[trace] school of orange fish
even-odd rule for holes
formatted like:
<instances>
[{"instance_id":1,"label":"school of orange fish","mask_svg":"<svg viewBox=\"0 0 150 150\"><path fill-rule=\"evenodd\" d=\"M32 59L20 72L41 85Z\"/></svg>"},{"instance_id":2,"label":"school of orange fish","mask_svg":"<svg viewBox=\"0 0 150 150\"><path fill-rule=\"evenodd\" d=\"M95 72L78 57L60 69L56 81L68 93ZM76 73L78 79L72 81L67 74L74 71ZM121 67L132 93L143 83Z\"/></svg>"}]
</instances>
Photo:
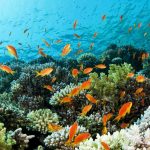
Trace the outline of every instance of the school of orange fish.
<instances>
[{"instance_id":1,"label":"school of orange fish","mask_svg":"<svg viewBox=\"0 0 150 150\"><path fill-rule=\"evenodd\" d=\"M87 139L91 136L90 133L81 133L75 137L76 132L77 134L78 123L76 122L70 127L69 134L69 138L66 142L66 145L74 146ZM86 81L85 81L79 86L73 89L67 96L60 99L60 103L70 103L73 101L73 97L78 95L81 91L90 89L91 84L91 80L90 78ZM87 75L92 72L94 68L103 69L109 67L104 64L98 64L93 67L84 68L83 64L81 64L79 70L78 68L74 68L70 70L73 77L77 79L79 74L83 74ZM114 118L114 121L118 121L125 117L128 113L129 114L132 108L132 102L127 102L122 105L118 111L118 115ZM79 115L85 116L91 109L93 105L98 105L96 104L100 101L96 99L89 93L85 95L86 99L92 104L87 105L82 108L82 112ZM109 120L113 117L113 113L109 113L104 115L102 119L103 127L102 133L107 135L107 130L106 125ZM48 75L52 73L54 68L46 68L40 71L41 72L36 71L36 77L43 77ZM6 47L9 53L17 59L18 59L18 56L17 51L15 47L11 45L9 45ZM67 55L71 52L71 44L67 44L63 47L61 55L63 57ZM0 69L5 72L13 75L15 74L15 70L13 70L8 66L1 64L0 65ZM59 130L63 128L62 126L50 123L48 125L48 129L53 132ZM140 83L144 82L147 79L142 75L137 75L136 77L136 81ZM38 47L38 54L39 54L43 57L48 57L46 56L48 55L43 52L43 48ZM56 89L53 89L52 85L44 85L43 89L44 88L52 92ZM110 149L108 144L104 141L100 141L103 146L105 150L109 150ZM141 94L143 90L142 86L141 88L135 89L135 95ZM144 52L141 56L142 60L144 60L148 58L149 54ZM126 128L130 125L127 123L123 123L119 126L122 128ZM77 27L78 22L76 19L73 24L74 31ZM121 91L120 94L120 98L124 97L126 93L126 91ZM134 73L132 72L127 75L127 78L131 78L134 77ZM42 40L48 48L51 46L45 39ZM134 27L141 28L142 24L142 23L137 24L139 25L134 24ZM82 37L76 33L72 35L79 39ZM95 43L91 43L88 49L92 49ZM77 55L83 52L83 50L79 50L76 52L76 56ZM103 21L106 20L107 15L103 15L102 18ZM98 34L96 31L93 35L93 38L96 38ZM128 32L130 33L133 29L133 27L129 27ZM62 40L57 40L55 43L57 44L62 42ZM54 78L53 77L52 82L53 83L58 79ZM121 14L120 19L120 21L123 21L123 17ZM29 30L25 28L24 33L25 33ZM81 43L80 41L77 46L80 47ZM144 33L144 36L147 36L147 33Z\"/></svg>"}]
</instances>

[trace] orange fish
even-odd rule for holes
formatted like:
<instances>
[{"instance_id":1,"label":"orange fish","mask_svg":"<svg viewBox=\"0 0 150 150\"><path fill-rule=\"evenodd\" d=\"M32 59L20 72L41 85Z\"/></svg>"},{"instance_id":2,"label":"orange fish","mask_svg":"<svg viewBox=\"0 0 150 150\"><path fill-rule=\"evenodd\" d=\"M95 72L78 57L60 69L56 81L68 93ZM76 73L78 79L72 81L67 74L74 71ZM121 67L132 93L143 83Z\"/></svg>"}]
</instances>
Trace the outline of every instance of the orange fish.
<instances>
[{"instance_id":1,"label":"orange fish","mask_svg":"<svg viewBox=\"0 0 150 150\"><path fill-rule=\"evenodd\" d=\"M140 94L143 90L143 88L138 88L135 92L136 95Z\"/></svg>"},{"instance_id":2,"label":"orange fish","mask_svg":"<svg viewBox=\"0 0 150 150\"><path fill-rule=\"evenodd\" d=\"M127 128L129 125L129 123L123 123L119 126L122 128Z\"/></svg>"},{"instance_id":3,"label":"orange fish","mask_svg":"<svg viewBox=\"0 0 150 150\"><path fill-rule=\"evenodd\" d=\"M125 91L121 91L120 93L120 97L121 99L124 98L124 97L126 93Z\"/></svg>"},{"instance_id":4,"label":"orange fish","mask_svg":"<svg viewBox=\"0 0 150 150\"><path fill-rule=\"evenodd\" d=\"M76 19L73 24L73 29L76 29L76 27L78 23L78 21Z\"/></svg>"},{"instance_id":5,"label":"orange fish","mask_svg":"<svg viewBox=\"0 0 150 150\"><path fill-rule=\"evenodd\" d=\"M45 39L41 40L44 42L47 47L50 47L50 45Z\"/></svg>"},{"instance_id":6,"label":"orange fish","mask_svg":"<svg viewBox=\"0 0 150 150\"><path fill-rule=\"evenodd\" d=\"M101 144L105 150L110 150L110 148L108 144L106 143L101 141Z\"/></svg>"},{"instance_id":7,"label":"orange fish","mask_svg":"<svg viewBox=\"0 0 150 150\"><path fill-rule=\"evenodd\" d=\"M55 78L54 76L51 81L53 83L57 80L56 76Z\"/></svg>"},{"instance_id":8,"label":"orange fish","mask_svg":"<svg viewBox=\"0 0 150 150\"><path fill-rule=\"evenodd\" d=\"M48 57L47 56L42 50L39 50L38 53L39 54L44 57Z\"/></svg>"},{"instance_id":9,"label":"orange fish","mask_svg":"<svg viewBox=\"0 0 150 150\"><path fill-rule=\"evenodd\" d=\"M96 31L93 35L93 38L96 38L98 34Z\"/></svg>"},{"instance_id":10,"label":"orange fish","mask_svg":"<svg viewBox=\"0 0 150 150\"><path fill-rule=\"evenodd\" d=\"M120 21L124 20L123 19L123 15L120 16Z\"/></svg>"},{"instance_id":11,"label":"orange fish","mask_svg":"<svg viewBox=\"0 0 150 150\"><path fill-rule=\"evenodd\" d=\"M0 63L0 69L5 72L9 74L13 74L12 75L16 72L14 71L9 67L5 65L1 65Z\"/></svg>"},{"instance_id":12,"label":"orange fish","mask_svg":"<svg viewBox=\"0 0 150 150\"><path fill-rule=\"evenodd\" d=\"M70 127L69 132L69 138L66 143L67 144L71 143L77 131L78 127L78 123L76 122Z\"/></svg>"},{"instance_id":13,"label":"orange fish","mask_svg":"<svg viewBox=\"0 0 150 150\"><path fill-rule=\"evenodd\" d=\"M107 132L107 129L105 125L102 130L102 135L107 134L108 130Z\"/></svg>"},{"instance_id":14,"label":"orange fish","mask_svg":"<svg viewBox=\"0 0 150 150\"><path fill-rule=\"evenodd\" d=\"M74 88L73 90L71 90L70 94L67 95L70 97L77 96L80 92L80 87L78 87Z\"/></svg>"},{"instance_id":15,"label":"orange fish","mask_svg":"<svg viewBox=\"0 0 150 150\"><path fill-rule=\"evenodd\" d=\"M89 105L87 105L82 109L82 113L79 115L84 116L91 110L92 106L90 103Z\"/></svg>"},{"instance_id":16,"label":"orange fish","mask_svg":"<svg viewBox=\"0 0 150 150\"><path fill-rule=\"evenodd\" d=\"M92 95L88 94L86 94L86 98L92 103L96 104L97 102L97 101Z\"/></svg>"},{"instance_id":17,"label":"orange fish","mask_svg":"<svg viewBox=\"0 0 150 150\"><path fill-rule=\"evenodd\" d=\"M84 75L85 74L90 74L88 73L92 72L93 68L87 68L83 70Z\"/></svg>"},{"instance_id":18,"label":"orange fish","mask_svg":"<svg viewBox=\"0 0 150 150\"><path fill-rule=\"evenodd\" d=\"M15 57L17 60L18 58L17 52L15 48L16 47L11 46L13 45L10 45L6 46L6 47L9 53Z\"/></svg>"},{"instance_id":19,"label":"orange fish","mask_svg":"<svg viewBox=\"0 0 150 150\"><path fill-rule=\"evenodd\" d=\"M62 40L56 40L56 42L54 43L58 44L62 42Z\"/></svg>"},{"instance_id":20,"label":"orange fish","mask_svg":"<svg viewBox=\"0 0 150 150\"><path fill-rule=\"evenodd\" d=\"M118 115L114 120L120 121L119 120L124 117L125 117L125 115L130 113L130 110L132 106L132 102L128 102L124 104L123 104L119 111Z\"/></svg>"},{"instance_id":21,"label":"orange fish","mask_svg":"<svg viewBox=\"0 0 150 150\"><path fill-rule=\"evenodd\" d=\"M145 97L146 96L145 92L140 92L142 93L139 93L140 98L141 97Z\"/></svg>"},{"instance_id":22,"label":"orange fish","mask_svg":"<svg viewBox=\"0 0 150 150\"><path fill-rule=\"evenodd\" d=\"M79 35L75 33L74 36L78 38L81 38L81 36L79 36Z\"/></svg>"},{"instance_id":23,"label":"orange fish","mask_svg":"<svg viewBox=\"0 0 150 150\"><path fill-rule=\"evenodd\" d=\"M136 81L140 83L144 82L145 81L145 77L141 75L139 75L136 77Z\"/></svg>"},{"instance_id":24,"label":"orange fish","mask_svg":"<svg viewBox=\"0 0 150 150\"><path fill-rule=\"evenodd\" d=\"M86 90L90 88L91 86L91 80L90 79L86 81L85 81L82 83L80 88L82 89L80 90L85 90L86 88Z\"/></svg>"},{"instance_id":25,"label":"orange fish","mask_svg":"<svg viewBox=\"0 0 150 150\"><path fill-rule=\"evenodd\" d=\"M89 47L90 50L92 50L94 46L94 43L91 43Z\"/></svg>"},{"instance_id":26,"label":"orange fish","mask_svg":"<svg viewBox=\"0 0 150 150\"><path fill-rule=\"evenodd\" d=\"M99 64L94 67L101 69L105 69L106 67L106 65L104 64Z\"/></svg>"},{"instance_id":27,"label":"orange fish","mask_svg":"<svg viewBox=\"0 0 150 150\"><path fill-rule=\"evenodd\" d=\"M62 52L61 56L65 56L69 54L71 50L70 45L71 44L66 44L63 49Z\"/></svg>"},{"instance_id":28,"label":"orange fish","mask_svg":"<svg viewBox=\"0 0 150 150\"><path fill-rule=\"evenodd\" d=\"M89 133L80 133L79 135L75 137L73 144L73 146L80 144L79 143L84 141L90 137L92 135Z\"/></svg>"},{"instance_id":29,"label":"orange fish","mask_svg":"<svg viewBox=\"0 0 150 150\"><path fill-rule=\"evenodd\" d=\"M60 100L61 105L63 103L68 103L72 102L72 98L70 97L64 97L64 98Z\"/></svg>"},{"instance_id":30,"label":"orange fish","mask_svg":"<svg viewBox=\"0 0 150 150\"><path fill-rule=\"evenodd\" d=\"M40 76L43 77L50 74L53 70L53 68L46 68L40 71L41 72L36 71L37 74L36 77Z\"/></svg>"},{"instance_id":31,"label":"orange fish","mask_svg":"<svg viewBox=\"0 0 150 150\"><path fill-rule=\"evenodd\" d=\"M73 69L72 71L72 75L75 79L77 77L79 73L78 69Z\"/></svg>"},{"instance_id":32,"label":"orange fish","mask_svg":"<svg viewBox=\"0 0 150 150\"><path fill-rule=\"evenodd\" d=\"M62 129L62 126L51 123L48 124L48 129L50 132L54 132L58 131Z\"/></svg>"},{"instance_id":33,"label":"orange fish","mask_svg":"<svg viewBox=\"0 0 150 150\"><path fill-rule=\"evenodd\" d=\"M108 121L109 119L110 121L110 118L114 115L111 113L107 113L109 114L104 115L102 119L103 126L107 126L106 125Z\"/></svg>"},{"instance_id":34,"label":"orange fish","mask_svg":"<svg viewBox=\"0 0 150 150\"><path fill-rule=\"evenodd\" d=\"M53 92L55 90L51 87L53 86L48 85L44 85L44 88L48 90Z\"/></svg>"},{"instance_id":35,"label":"orange fish","mask_svg":"<svg viewBox=\"0 0 150 150\"><path fill-rule=\"evenodd\" d=\"M106 19L106 15L103 15L102 18L102 20L105 20Z\"/></svg>"},{"instance_id":36,"label":"orange fish","mask_svg":"<svg viewBox=\"0 0 150 150\"><path fill-rule=\"evenodd\" d=\"M135 75L134 74L133 72L129 73L128 73L127 77L130 78L131 78Z\"/></svg>"}]
</instances>

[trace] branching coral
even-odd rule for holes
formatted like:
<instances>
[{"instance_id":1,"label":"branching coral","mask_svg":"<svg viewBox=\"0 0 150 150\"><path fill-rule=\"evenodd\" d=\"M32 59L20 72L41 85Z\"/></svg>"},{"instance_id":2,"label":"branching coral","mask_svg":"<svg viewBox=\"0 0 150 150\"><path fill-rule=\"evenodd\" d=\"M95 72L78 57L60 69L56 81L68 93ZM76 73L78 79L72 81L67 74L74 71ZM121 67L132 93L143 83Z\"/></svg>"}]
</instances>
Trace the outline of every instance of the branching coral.
<instances>
[{"instance_id":1,"label":"branching coral","mask_svg":"<svg viewBox=\"0 0 150 150\"><path fill-rule=\"evenodd\" d=\"M114 64L110 65L110 69L108 73L109 73L108 76L106 74L102 73L101 73L99 78L97 73L92 73L91 72L90 77L92 80L92 85L91 92L96 95L100 100L102 99L110 101L114 100L115 96L115 95L118 91L118 88L120 88L125 85L125 84L127 81L127 74L131 72L132 70L132 68L130 64L124 63L123 65L119 66Z\"/></svg>"},{"instance_id":2,"label":"branching coral","mask_svg":"<svg viewBox=\"0 0 150 150\"><path fill-rule=\"evenodd\" d=\"M98 113L92 113L91 115L87 116L78 116L77 121L78 121L80 125L82 125L88 129L90 133L94 136L94 134L100 131L100 127L102 126L102 118L100 114Z\"/></svg>"},{"instance_id":3,"label":"branching coral","mask_svg":"<svg viewBox=\"0 0 150 150\"><path fill-rule=\"evenodd\" d=\"M18 150L23 150L28 147L29 140L35 137L34 135L30 135L24 134L23 135L22 130L23 129L19 128L14 131L15 132L11 131L9 132L10 136L16 141L15 148Z\"/></svg>"},{"instance_id":4,"label":"branching coral","mask_svg":"<svg viewBox=\"0 0 150 150\"><path fill-rule=\"evenodd\" d=\"M50 123L54 123L58 124L59 122L59 118L57 114L52 112L50 109L38 109L40 110L32 111L31 112L27 114L27 117L30 122L29 129L36 131L38 131L42 133L42 134L46 134L48 131L48 124Z\"/></svg>"},{"instance_id":5,"label":"branching coral","mask_svg":"<svg viewBox=\"0 0 150 150\"><path fill-rule=\"evenodd\" d=\"M70 84L65 87L65 88L59 90L61 91L58 91L55 93L54 94L50 99L49 103L52 105L58 105L60 101L63 97L67 96L67 93L68 95L71 91L72 90L76 87L78 86L72 83L70 83Z\"/></svg>"},{"instance_id":6,"label":"branching coral","mask_svg":"<svg viewBox=\"0 0 150 150\"><path fill-rule=\"evenodd\" d=\"M67 126L63 128L63 129L56 132L54 132L50 135L45 138L44 142L47 147L52 148L60 148L60 149L64 147L66 147L67 150L67 146L65 146L65 142L67 141L68 137L69 130L69 126ZM77 135L78 133L87 132L87 129L82 126L78 126L78 130L76 134ZM72 149L70 148L70 146L68 150Z\"/></svg>"},{"instance_id":7,"label":"branching coral","mask_svg":"<svg viewBox=\"0 0 150 150\"><path fill-rule=\"evenodd\" d=\"M11 138L11 137L6 131L6 127L5 129L3 123L0 123L0 150L11 150L13 145L15 144L15 140Z\"/></svg>"}]
</instances>

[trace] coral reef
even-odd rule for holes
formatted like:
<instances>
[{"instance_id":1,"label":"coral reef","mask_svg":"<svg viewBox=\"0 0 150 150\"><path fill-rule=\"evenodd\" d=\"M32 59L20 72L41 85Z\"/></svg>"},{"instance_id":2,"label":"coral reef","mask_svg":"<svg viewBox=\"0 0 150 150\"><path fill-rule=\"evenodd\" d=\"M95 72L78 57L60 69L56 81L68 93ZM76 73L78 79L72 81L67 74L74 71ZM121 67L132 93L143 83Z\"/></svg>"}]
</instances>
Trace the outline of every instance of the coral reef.
<instances>
[{"instance_id":1,"label":"coral reef","mask_svg":"<svg viewBox=\"0 0 150 150\"><path fill-rule=\"evenodd\" d=\"M14 129L25 125L26 122L27 124L27 121L24 115L24 110L19 107L11 98L12 98L12 94L10 93L3 92L5 93L1 94L0 95L0 109L1 107L0 116L0 121L1 121L6 124L7 129Z\"/></svg>"},{"instance_id":2,"label":"coral reef","mask_svg":"<svg viewBox=\"0 0 150 150\"><path fill-rule=\"evenodd\" d=\"M150 149L150 89L149 68L150 60L141 56L147 51L128 46L118 46L112 43L101 56L99 61L93 53L83 53L76 59L68 58L64 58L56 60L49 56L36 59L28 63L16 60L6 63L9 66L16 72L13 76L4 72L0 71L1 76L0 95L0 123L0 146L0 150L23 150L27 149L34 150L54 149L59 150L95 150L104 149L104 148L101 142L106 142L109 146L111 150L142 150ZM67 145L66 142L69 136L70 127L74 122L78 122L78 132L75 134L74 141L79 133L88 132L91 136L91 138L83 142L74 145L74 147ZM126 108L126 114L119 120L115 122L115 119L119 113L122 106L128 102L132 103L131 108ZM48 67L53 68L53 72L47 76L41 77L36 77L36 71L40 71ZM88 74L84 74L82 70L88 67L92 67L92 73ZM65 103L61 103L60 100L67 96L71 98L71 102ZM50 129L50 124L52 124L63 127L59 130L54 130ZM73 68L78 69L79 73L77 77L73 77L72 72ZM144 81L138 82L136 78L140 75L143 75ZM95 68L99 64L105 64L107 68ZM77 88L77 94L73 95L69 94L72 90ZM44 88L45 84L51 86L53 90ZM108 114L112 115L110 119L103 120ZM87 98L88 93L93 99L92 101ZM88 110L87 108L88 104L92 107ZM129 73L134 74L129 78ZM85 115L80 113L84 111ZM84 83L85 88L82 87L84 82ZM83 68L80 67L83 63ZM104 121L106 122L104 126Z\"/></svg>"},{"instance_id":3,"label":"coral reef","mask_svg":"<svg viewBox=\"0 0 150 150\"><path fill-rule=\"evenodd\" d=\"M4 124L2 123L0 123L0 150L12 150L12 146L15 144L15 140L6 132L6 128L4 128Z\"/></svg>"},{"instance_id":4,"label":"coral reef","mask_svg":"<svg viewBox=\"0 0 150 150\"><path fill-rule=\"evenodd\" d=\"M16 129L14 132L10 131L9 133L12 139L14 139L16 141L15 148L16 149L20 150L24 150L25 148L29 148L28 147L29 140L35 137L34 135L30 135L24 134L22 133L22 129L20 128Z\"/></svg>"},{"instance_id":5,"label":"coral reef","mask_svg":"<svg viewBox=\"0 0 150 150\"><path fill-rule=\"evenodd\" d=\"M80 143L79 148L74 148L77 150L95 150L104 149L104 148L101 143L101 141L104 142L106 142L112 150L116 150L114 149L120 150L125 149L123 150L130 149L134 149L138 150L143 149L149 149L150 147L150 125L150 120L148 116L149 116L150 112L150 107L148 107L148 108L141 117L141 119L138 119L137 123L135 125L131 125L129 128L123 129L122 129L119 131L114 132L112 135L109 133L106 135L102 135L102 136L98 134L97 135L96 139L94 140L91 138L88 140L82 143ZM135 135L136 132L136 137Z\"/></svg>"},{"instance_id":6,"label":"coral reef","mask_svg":"<svg viewBox=\"0 0 150 150\"><path fill-rule=\"evenodd\" d=\"M127 74L131 72L132 70L132 68L130 64L124 63L124 64L120 66L120 65L111 64L108 73L108 77L106 74L102 73L101 73L99 78L97 73L92 73L91 72L90 77L92 80L92 85L91 90L92 94L95 94L98 98L98 99L102 100L111 101L115 99L115 95L118 91L118 89L123 87L127 81Z\"/></svg>"},{"instance_id":7,"label":"coral reef","mask_svg":"<svg viewBox=\"0 0 150 150\"><path fill-rule=\"evenodd\" d=\"M60 89L56 92L54 94L50 99L49 103L54 106L55 105L56 105L60 104L60 100L64 97L68 95L66 94L69 94L71 91L72 90L76 87L78 86L72 83L70 83L70 84L65 87L66 88Z\"/></svg>"},{"instance_id":8,"label":"coral reef","mask_svg":"<svg viewBox=\"0 0 150 150\"><path fill-rule=\"evenodd\" d=\"M98 61L95 55L91 53L85 53L81 55L77 58L77 60L79 64L84 64L82 65L86 68L87 67L92 67L98 63Z\"/></svg>"},{"instance_id":9,"label":"coral reef","mask_svg":"<svg viewBox=\"0 0 150 150\"><path fill-rule=\"evenodd\" d=\"M65 142L66 142L68 138L69 128L71 127L67 126L63 128L63 129L56 132L54 132L50 135L45 138L44 142L47 147L55 149L54 148L65 150L66 148L67 150L67 145L66 147ZM78 130L76 134L77 135L78 133L87 132L88 130L82 126L80 126L79 125ZM68 149L69 150L72 148L70 147L68 147Z\"/></svg>"},{"instance_id":10,"label":"coral reef","mask_svg":"<svg viewBox=\"0 0 150 150\"><path fill-rule=\"evenodd\" d=\"M58 124L59 122L59 118L57 114L52 112L50 109L38 109L40 110L31 111L31 112L27 114L27 119L30 121L29 128L30 129L32 130L41 132L42 134L46 134L48 131L48 124L50 123L54 123Z\"/></svg>"},{"instance_id":11,"label":"coral reef","mask_svg":"<svg viewBox=\"0 0 150 150\"><path fill-rule=\"evenodd\" d=\"M118 46L114 44L111 45L107 47L107 48L104 52L100 57L100 61L103 63L108 64L106 65L113 64L120 64L125 62L131 64L135 71L138 71L142 69L143 67L143 65L142 54L146 52L144 49L137 49L130 45L120 46Z\"/></svg>"}]
</instances>

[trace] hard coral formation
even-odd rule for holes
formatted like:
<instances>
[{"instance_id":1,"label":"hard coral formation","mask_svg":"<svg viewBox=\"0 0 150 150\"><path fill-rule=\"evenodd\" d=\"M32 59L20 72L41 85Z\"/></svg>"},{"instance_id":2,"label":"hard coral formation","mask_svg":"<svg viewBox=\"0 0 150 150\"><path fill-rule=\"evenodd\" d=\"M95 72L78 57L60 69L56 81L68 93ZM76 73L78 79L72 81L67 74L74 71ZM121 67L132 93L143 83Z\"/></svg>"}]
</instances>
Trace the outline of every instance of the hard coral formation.
<instances>
[{"instance_id":1,"label":"hard coral formation","mask_svg":"<svg viewBox=\"0 0 150 150\"><path fill-rule=\"evenodd\" d=\"M67 145L65 145L66 140L67 141L69 133L69 128L71 127L67 126L62 129L56 132L54 132L50 135L45 138L44 142L46 146L47 147L55 149L54 148L65 150L67 149ZM88 130L82 126L78 126L78 129L76 135L83 132L87 132ZM68 147L68 150L72 149L70 148L72 147Z\"/></svg>"},{"instance_id":2,"label":"hard coral formation","mask_svg":"<svg viewBox=\"0 0 150 150\"><path fill-rule=\"evenodd\" d=\"M50 109L38 109L40 110L31 111L31 112L27 114L27 118L30 122L29 129L32 129L30 130L41 132L42 134L46 134L48 131L48 125L49 123L53 123L58 124L59 122L59 118L57 114L52 112Z\"/></svg>"},{"instance_id":3,"label":"hard coral formation","mask_svg":"<svg viewBox=\"0 0 150 150\"><path fill-rule=\"evenodd\" d=\"M100 73L100 78L97 73L92 73L91 72L90 77L92 80L92 85L91 90L92 94L93 94L97 95L98 99L103 100L110 101L115 100L115 94L118 92L119 88L123 87L127 81L127 74L131 72L132 70L132 68L130 64L125 63L120 66L120 65L111 64L110 67L109 72L108 70L108 75L104 74L105 73Z\"/></svg>"},{"instance_id":4,"label":"hard coral formation","mask_svg":"<svg viewBox=\"0 0 150 150\"><path fill-rule=\"evenodd\" d=\"M3 92L5 93L1 94L0 95L0 110L1 108L0 115L0 122L1 120L4 124L5 122L6 127L10 129L14 129L20 126L24 126L27 121L24 115L24 110L22 109L18 106L17 107L17 103L15 103L12 99L12 94L10 93Z\"/></svg>"},{"instance_id":5,"label":"hard coral formation","mask_svg":"<svg viewBox=\"0 0 150 150\"><path fill-rule=\"evenodd\" d=\"M91 134L91 138L86 141L79 144L79 146L75 144L75 149L85 150L95 150L104 149L100 141L106 142L112 150L132 149L135 150L144 149L142 150L150 149L150 118L150 107L148 108L150 104L150 80L145 77L145 81L140 83L136 81L137 73L142 74L141 73L148 77L149 63L149 59L142 60L141 55L147 51L138 49L131 46L118 46L114 44L108 47L106 52L103 53L99 61L96 56L90 53L85 53L79 56L78 59L69 59L55 60L51 57L43 58L42 57L27 63L15 60L6 64L17 72L13 76L0 71L1 75L0 96L0 122L4 122L5 128L0 123L0 147L2 144L2 150L9 150L13 149L17 150L30 149L36 149L41 150L45 149L68 150L74 149L65 144L68 138L69 128L76 120L79 125L79 130L77 134L83 132L88 132ZM80 91L78 95L73 97L71 103L60 103L61 99L69 94L72 90L80 85L91 77L92 83L90 89ZM130 114L128 114L118 122L113 121L118 114L120 108L129 101L132 102ZM73 78L71 72L73 68L79 69L82 63L84 69L87 67L93 67L93 73L86 75L80 70L78 78ZM85 106L92 103L86 97L87 92L97 100L96 104L93 103L90 111L84 116L80 115ZM102 135L103 126L102 117L111 112L113 115L111 119L107 122L106 126L108 133ZM52 67L53 71L50 75L43 77L36 77L36 71L40 71L48 67ZM54 132L49 131L48 126L49 123L64 126L61 130ZM94 67L96 65L101 63L107 65L107 69L100 69ZM51 91L44 88L44 85L50 85L55 90ZM135 71L135 75L131 78L127 78L127 74ZM122 129L121 124L126 123L130 126ZM136 91L140 88L142 88L142 92L136 94ZM144 66L144 70L140 70L140 69ZM138 119L142 113L141 119ZM133 137L134 133L138 134Z\"/></svg>"},{"instance_id":6,"label":"hard coral formation","mask_svg":"<svg viewBox=\"0 0 150 150\"><path fill-rule=\"evenodd\" d=\"M78 116L77 118L77 122L81 125L82 125L87 128L92 135L93 136L95 136L96 133L100 131L100 127L102 127L102 118L101 114L97 112L96 114L95 112L93 113L88 116Z\"/></svg>"},{"instance_id":7,"label":"hard coral formation","mask_svg":"<svg viewBox=\"0 0 150 150\"><path fill-rule=\"evenodd\" d=\"M3 123L0 123L0 150L12 150L12 146L15 144L15 140L6 132L6 128L5 128Z\"/></svg>"},{"instance_id":8,"label":"hard coral formation","mask_svg":"<svg viewBox=\"0 0 150 150\"><path fill-rule=\"evenodd\" d=\"M135 71L138 71L142 69L143 67L143 65L142 54L146 52L144 49L137 49L130 45L120 46L118 46L114 44L113 44L109 46L108 47L100 57L100 61L108 65L111 64L120 64L125 62L131 64ZM119 59L117 62L116 60L119 58Z\"/></svg>"},{"instance_id":9,"label":"hard coral formation","mask_svg":"<svg viewBox=\"0 0 150 150\"><path fill-rule=\"evenodd\" d=\"M122 129L119 131L114 132L112 135L109 133L106 135L102 135L97 134L97 136L95 140L91 138L88 140L84 142L80 143L79 147L74 149L79 150L95 150L104 149L104 148L101 143L101 141L102 141L108 144L111 150L121 150L132 149L130 150L150 149L150 120L148 116L149 116L150 112L150 107L143 113L145 114L141 116L141 119L138 119L137 123L135 125L131 125L129 128L123 129ZM136 132L136 136L135 134Z\"/></svg>"},{"instance_id":10,"label":"hard coral formation","mask_svg":"<svg viewBox=\"0 0 150 150\"><path fill-rule=\"evenodd\" d=\"M9 133L11 137L12 138L16 141L15 148L16 149L21 150L25 150L23 149L28 148L28 146L29 140L35 137L34 135L30 135L24 134L23 135L22 130L23 129L19 128L17 129L13 132L14 131L10 131Z\"/></svg>"},{"instance_id":11,"label":"hard coral formation","mask_svg":"<svg viewBox=\"0 0 150 150\"><path fill-rule=\"evenodd\" d=\"M92 67L98 63L98 61L95 55L91 53L85 53L81 55L77 58L77 60L79 64L84 64L82 65L86 68L87 67Z\"/></svg>"},{"instance_id":12,"label":"hard coral formation","mask_svg":"<svg viewBox=\"0 0 150 150\"><path fill-rule=\"evenodd\" d=\"M72 90L76 87L78 86L72 83L70 83L70 84L65 87L66 88L60 89L54 93L54 94L50 99L49 103L54 106L55 105L56 105L60 104L60 100L64 97L68 95L71 91Z\"/></svg>"}]
</instances>

